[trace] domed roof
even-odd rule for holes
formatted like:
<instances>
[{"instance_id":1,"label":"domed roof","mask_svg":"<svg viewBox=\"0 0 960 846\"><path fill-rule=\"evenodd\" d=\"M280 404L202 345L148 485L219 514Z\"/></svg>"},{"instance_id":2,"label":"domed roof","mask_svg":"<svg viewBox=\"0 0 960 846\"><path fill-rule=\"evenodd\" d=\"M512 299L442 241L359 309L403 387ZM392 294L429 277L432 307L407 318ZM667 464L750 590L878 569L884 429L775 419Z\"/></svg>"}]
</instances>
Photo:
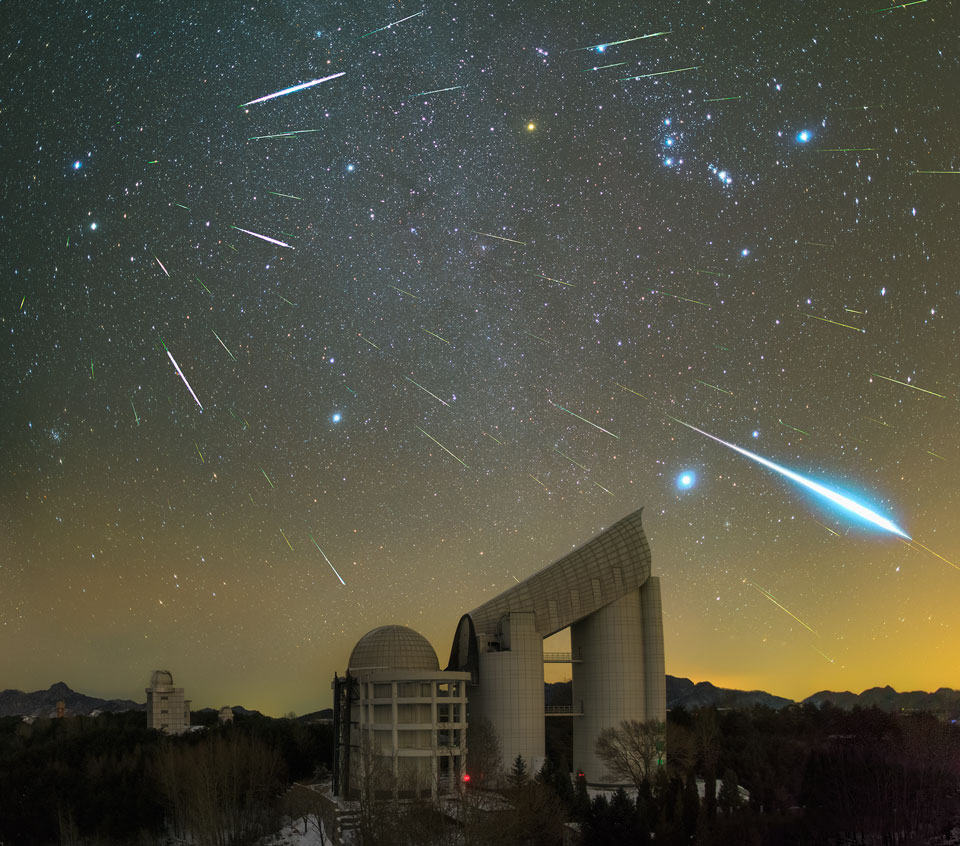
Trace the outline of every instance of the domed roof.
<instances>
[{"instance_id":1,"label":"domed roof","mask_svg":"<svg viewBox=\"0 0 960 846\"><path fill-rule=\"evenodd\" d=\"M172 687L173 685L173 681L172 674L166 670L156 670L152 673L150 687L155 688L167 686Z\"/></svg>"},{"instance_id":2,"label":"domed roof","mask_svg":"<svg viewBox=\"0 0 960 846\"><path fill-rule=\"evenodd\" d=\"M358 641L351 654L348 669L352 671L363 669L423 669L433 671L439 671L439 662L435 651L429 642L419 633L407 627L396 625L387 625L371 630Z\"/></svg>"}]
</instances>

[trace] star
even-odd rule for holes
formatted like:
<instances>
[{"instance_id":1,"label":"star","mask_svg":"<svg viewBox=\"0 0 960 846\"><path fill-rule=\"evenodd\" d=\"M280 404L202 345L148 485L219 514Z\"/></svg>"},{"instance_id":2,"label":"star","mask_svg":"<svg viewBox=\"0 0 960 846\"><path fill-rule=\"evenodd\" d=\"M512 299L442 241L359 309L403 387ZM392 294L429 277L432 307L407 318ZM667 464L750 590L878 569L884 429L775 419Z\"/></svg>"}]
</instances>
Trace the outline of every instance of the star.
<instances>
[{"instance_id":1,"label":"star","mask_svg":"<svg viewBox=\"0 0 960 846\"><path fill-rule=\"evenodd\" d=\"M677 487L683 490L689 490L696 484L696 475L692 470L687 470L680 474L677 479Z\"/></svg>"}]
</instances>

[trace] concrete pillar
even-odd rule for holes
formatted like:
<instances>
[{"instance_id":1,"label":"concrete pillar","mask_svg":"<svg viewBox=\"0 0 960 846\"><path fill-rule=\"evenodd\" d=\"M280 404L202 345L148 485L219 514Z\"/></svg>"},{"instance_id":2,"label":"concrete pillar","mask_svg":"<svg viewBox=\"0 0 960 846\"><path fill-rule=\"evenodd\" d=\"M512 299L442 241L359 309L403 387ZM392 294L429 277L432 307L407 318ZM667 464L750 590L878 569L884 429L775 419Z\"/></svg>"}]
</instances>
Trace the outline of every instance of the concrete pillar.
<instances>
[{"instance_id":1,"label":"concrete pillar","mask_svg":"<svg viewBox=\"0 0 960 846\"><path fill-rule=\"evenodd\" d=\"M542 765L545 755L543 648L543 637L535 629L535 621L533 612L512 612L505 617L501 651L479 651L479 685L471 688L469 694L470 722L486 718L494 725L499 734L504 769L508 771L518 754L523 757L529 774L534 775Z\"/></svg>"},{"instance_id":2,"label":"concrete pillar","mask_svg":"<svg viewBox=\"0 0 960 846\"><path fill-rule=\"evenodd\" d=\"M662 722L666 722L665 658L661 599L659 578L651 577L640 587L640 599L643 627L644 665L645 720L655 719Z\"/></svg>"},{"instance_id":3,"label":"concrete pillar","mask_svg":"<svg viewBox=\"0 0 960 846\"><path fill-rule=\"evenodd\" d=\"M623 781L610 774L595 753L596 738L605 728L618 727L622 720L647 720L645 709L644 623L641 612L641 592L637 589L570 626L572 651L582 662L572 664L574 708L576 712L582 704L583 717L573 717L573 772L583 770L589 784L615 784Z\"/></svg>"}]
</instances>

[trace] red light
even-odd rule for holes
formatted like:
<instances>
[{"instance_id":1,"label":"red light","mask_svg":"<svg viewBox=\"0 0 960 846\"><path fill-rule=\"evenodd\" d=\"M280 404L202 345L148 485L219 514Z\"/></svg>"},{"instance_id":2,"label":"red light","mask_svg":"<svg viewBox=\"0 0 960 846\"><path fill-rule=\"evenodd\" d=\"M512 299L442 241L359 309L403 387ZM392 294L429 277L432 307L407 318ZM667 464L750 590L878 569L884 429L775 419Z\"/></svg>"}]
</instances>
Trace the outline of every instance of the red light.
<instances>
[{"instance_id":1,"label":"red light","mask_svg":"<svg viewBox=\"0 0 960 846\"><path fill-rule=\"evenodd\" d=\"M470 782L471 776L467 773L466 772L463 776L463 782L468 783L466 782Z\"/></svg>"}]
</instances>

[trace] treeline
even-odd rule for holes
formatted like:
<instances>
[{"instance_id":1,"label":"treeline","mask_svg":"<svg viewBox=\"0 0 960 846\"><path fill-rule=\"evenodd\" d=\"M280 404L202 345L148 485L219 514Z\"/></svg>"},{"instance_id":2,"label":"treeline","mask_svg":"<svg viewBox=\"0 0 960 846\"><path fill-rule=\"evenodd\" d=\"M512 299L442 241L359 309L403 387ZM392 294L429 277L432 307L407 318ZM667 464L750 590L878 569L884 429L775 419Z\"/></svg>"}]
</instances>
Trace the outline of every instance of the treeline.
<instances>
[{"instance_id":1,"label":"treeline","mask_svg":"<svg viewBox=\"0 0 960 846\"><path fill-rule=\"evenodd\" d=\"M219 846L250 843L263 834L276 829L281 809L278 798L292 781L306 779L332 763L332 731L329 726L299 723L294 720L237 715L232 724L207 726L204 730L172 738L146 728L146 713L131 712L59 719L39 719L29 725L18 718L0 718L0 842L24 846L155 843L168 833Z\"/></svg>"},{"instance_id":2,"label":"treeline","mask_svg":"<svg viewBox=\"0 0 960 846\"><path fill-rule=\"evenodd\" d=\"M563 802L567 819L580 824L582 846L642 843L711 846L812 846L816 844L909 844L926 842L960 819L960 725L942 723L930 714L900 714L871 709L842 710L825 703L822 707L798 706L776 711L759 706L749 711L719 711L712 707L691 714L681 708L670 711L666 727L666 765L643 771L642 759L633 769L636 791L589 799L582 777L571 790L552 763L537 780ZM646 754L642 743L630 744L626 725L618 733L639 760ZM560 841L540 839L541 846Z\"/></svg>"}]
</instances>

